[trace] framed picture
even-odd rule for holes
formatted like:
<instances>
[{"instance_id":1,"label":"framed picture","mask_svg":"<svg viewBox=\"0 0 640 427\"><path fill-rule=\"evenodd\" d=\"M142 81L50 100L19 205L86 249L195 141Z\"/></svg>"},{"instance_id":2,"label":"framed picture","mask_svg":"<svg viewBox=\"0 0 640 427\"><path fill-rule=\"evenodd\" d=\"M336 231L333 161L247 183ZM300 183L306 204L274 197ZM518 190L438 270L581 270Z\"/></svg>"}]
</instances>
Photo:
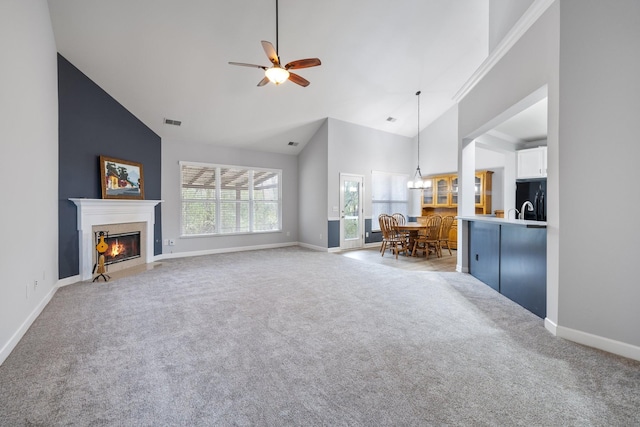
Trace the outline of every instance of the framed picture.
<instances>
[{"instance_id":1,"label":"framed picture","mask_svg":"<svg viewBox=\"0 0 640 427\"><path fill-rule=\"evenodd\" d=\"M100 179L103 199L144 199L143 167L141 163L117 159L100 155Z\"/></svg>"}]
</instances>

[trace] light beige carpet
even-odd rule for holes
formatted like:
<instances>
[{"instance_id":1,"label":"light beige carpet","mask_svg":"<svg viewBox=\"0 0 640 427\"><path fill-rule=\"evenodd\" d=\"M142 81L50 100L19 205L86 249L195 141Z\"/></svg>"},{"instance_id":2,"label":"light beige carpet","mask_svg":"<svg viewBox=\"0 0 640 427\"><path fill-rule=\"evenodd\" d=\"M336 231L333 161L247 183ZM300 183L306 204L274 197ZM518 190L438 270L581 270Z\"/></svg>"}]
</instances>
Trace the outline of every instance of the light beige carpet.
<instances>
[{"instance_id":1,"label":"light beige carpet","mask_svg":"<svg viewBox=\"0 0 640 427\"><path fill-rule=\"evenodd\" d=\"M105 284L77 284L61 288L0 369L0 426L40 425L223 425L347 425L351 426L410 425L578 425L623 426L640 425L640 364L553 337L545 330L540 319L466 274L405 272L336 255L295 248L281 249L167 260L162 267Z\"/></svg>"}]
</instances>

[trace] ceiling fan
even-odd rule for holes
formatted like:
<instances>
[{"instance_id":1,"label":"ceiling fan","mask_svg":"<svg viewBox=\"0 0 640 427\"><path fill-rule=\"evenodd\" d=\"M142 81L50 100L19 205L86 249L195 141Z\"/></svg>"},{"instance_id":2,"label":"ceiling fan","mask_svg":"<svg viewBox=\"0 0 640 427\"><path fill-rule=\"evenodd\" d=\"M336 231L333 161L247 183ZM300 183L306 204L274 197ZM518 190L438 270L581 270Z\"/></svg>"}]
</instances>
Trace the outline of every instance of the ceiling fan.
<instances>
[{"instance_id":1,"label":"ceiling fan","mask_svg":"<svg viewBox=\"0 0 640 427\"><path fill-rule=\"evenodd\" d=\"M266 85L270 81L276 85L283 84L287 79L303 87L309 86L310 82L297 74L291 72L288 70L307 68L321 65L320 59L316 58L310 58L291 61L282 67L278 53L278 0L276 0L276 48L268 41L261 41L264 50L272 65L271 67L253 64L234 62L228 62L232 65L259 68L265 70L265 77L256 85L259 87Z\"/></svg>"}]
</instances>

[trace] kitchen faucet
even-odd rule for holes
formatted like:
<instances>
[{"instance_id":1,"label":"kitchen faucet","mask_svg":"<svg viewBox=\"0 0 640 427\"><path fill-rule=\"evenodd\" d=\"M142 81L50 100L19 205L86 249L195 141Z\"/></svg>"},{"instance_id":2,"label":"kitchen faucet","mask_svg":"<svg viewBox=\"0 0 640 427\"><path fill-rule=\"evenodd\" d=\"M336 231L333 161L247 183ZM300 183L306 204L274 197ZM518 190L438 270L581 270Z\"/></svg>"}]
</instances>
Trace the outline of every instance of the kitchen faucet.
<instances>
[{"instance_id":1,"label":"kitchen faucet","mask_svg":"<svg viewBox=\"0 0 640 427\"><path fill-rule=\"evenodd\" d=\"M519 219L524 219L525 215L525 207L529 206L528 207L528 211L533 212L534 210L533 206L531 202L527 200L523 204L519 215Z\"/></svg>"},{"instance_id":2,"label":"kitchen faucet","mask_svg":"<svg viewBox=\"0 0 640 427\"><path fill-rule=\"evenodd\" d=\"M507 219L509 219L510 213L512 211L514 211L514 219L517 219L519 214L519 213L518 209L514 208L509 208L507 212Z\"/></svg>"}]
</instances>

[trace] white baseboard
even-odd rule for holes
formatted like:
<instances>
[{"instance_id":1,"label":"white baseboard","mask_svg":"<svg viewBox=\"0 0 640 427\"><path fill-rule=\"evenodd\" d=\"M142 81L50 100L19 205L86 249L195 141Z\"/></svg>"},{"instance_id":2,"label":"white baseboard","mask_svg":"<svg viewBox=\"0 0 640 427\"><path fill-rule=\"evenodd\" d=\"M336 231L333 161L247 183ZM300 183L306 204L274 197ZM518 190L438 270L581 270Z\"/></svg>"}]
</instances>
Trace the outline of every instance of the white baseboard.
<instances>
[{"instance_id":1,"label":"white baseboard","mask_svg":"<svg viewBox=\"0 0 640 427\"><path fill-rule=\"evenodd\" d=\"M215 254L228 253L268 249L278 248L302 245L297 242L288 242L288 243L260 245L239 247L212 249L196 251L173 253L164 253L155 257L156 262L165 259L182 258L187 257L209 255Z\"/></svg>"},{"instance_id":2,"label":"white baseboard","mask_svg":"<svg viewBox=\"0 0 640 427\"><path fill-rule=\"evenodd\" d=\"M468 268L464 268L462 265L458 264L456 264L456 271L462 273L469 273L469 269Z\"/></svg>"},{"instance_id":3,"label":"white baseboard","mask_svg":"<svg viewBox=\"0 0 640 427\"><path fill-rule=\"evenodd\" d=\"M319 246L309 244L300 242L296 243L301 247L303 247L312 250L323 252L327 252L328 250L327 248Z\"/></svg>"},{"instance_id":4,"label":"white baseboard","mask_svg":"<svg viewBox=\"0 0 640 427\"><path fill-rule=\"evenodd\" d=\"M544 323L545 328L552 334L555 336L557 336L557 324L549 319L547 318L545 318Z\"/></svg>"},{"instance_id":5,"label":"white baseboard","mask_svg":"<svg viewBox=\"0 0 640 427\"><path fill-rule=\"evenodd\" d=\"M82 281L80 274L75 276L67 277L68 278L61 279L58 281L57 286L58 288L61 287L69 285Z\"/></svg>"},{"instance_id":6,"label":"white baseboard","mask_svg":"<svg viewBox=\"0 0 640 427\"><path fill-rule=\"evenodd\" d=\"M58 286L54 285L52 289L44 297L29 315L5 345L0 350L0 366L3 363L17 345L24 335L46 306L50 301L57 290Z\"/></svg>"},{"instance_id":7,"label":"white baseboard","mask_svg":"<svg viewBox=\"0 0 640 427\"><path fill-rule=\"evenodd\" d=\"M574 342L615 354L628 358L640 361L640 347L603 337L584 332L561 326L556 326L557 336ZM547 322L545 318L545 327L547 327Z\"/></svg>"}]
</instances>

